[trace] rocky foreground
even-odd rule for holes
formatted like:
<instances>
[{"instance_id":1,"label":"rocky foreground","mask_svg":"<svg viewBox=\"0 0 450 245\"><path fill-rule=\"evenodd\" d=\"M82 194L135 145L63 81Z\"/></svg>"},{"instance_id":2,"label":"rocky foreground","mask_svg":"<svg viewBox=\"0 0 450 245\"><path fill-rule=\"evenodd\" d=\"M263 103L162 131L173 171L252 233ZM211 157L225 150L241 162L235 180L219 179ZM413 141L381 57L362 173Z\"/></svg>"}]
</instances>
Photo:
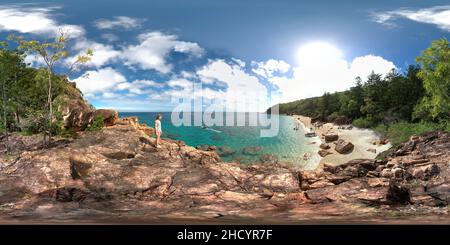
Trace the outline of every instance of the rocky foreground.
<instances>
[{"instance_id":1,"label":"rocky foreground","mask_svg":"<svg viewBox=\"0 0 450 245\"><path fill-rule=\"evenodd\" d=\"M98 132L80 132L75 140L59 139L48 149L41 148L37 137L13 136L11 141L15 152L11 155L0 155L0 223L44 223L65 222L88 223L326 223L334 222L423 223L450 223L449 209L450 193L450 132L434 132L413 138L409 141L380 155L378 160L357 159L338 166L327 164L317 171L300 171L290 167L276 164L260 164L246 165L222 162L215 151L198 150L181 142L164 140L160 149L153 147L152 129L139 124L136 118L125 118Z\"/></svg>"}]
</instances>

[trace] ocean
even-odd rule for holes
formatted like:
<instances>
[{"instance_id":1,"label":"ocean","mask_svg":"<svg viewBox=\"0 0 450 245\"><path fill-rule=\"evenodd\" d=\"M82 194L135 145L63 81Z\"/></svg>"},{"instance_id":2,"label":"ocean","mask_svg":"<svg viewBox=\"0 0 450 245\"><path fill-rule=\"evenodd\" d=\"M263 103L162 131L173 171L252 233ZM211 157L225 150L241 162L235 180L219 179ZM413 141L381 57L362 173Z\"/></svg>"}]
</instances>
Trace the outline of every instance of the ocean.
<instances>
[{"instance_id":1,"label":"ocean","mask_svg":"<svg viewBox=\"0 0 450 245\"><path fill-rule=\"evenodd\" d=\"M200 146L215 146L222 149L226 148L226 152L221 155L221 159L228 162L232 161L247 164L249 163L260 162L265 159L278 159L278 162L291 165L303 169L315 169L320 159L317 153L319 149L320 141L319 137L305 137L306 130L293 117L282 115L279 116L279 127L278 134L273 137L260 137L262 126L249 126L246 118L247 126L213 126L209 127L201 126L175 126L171 121L171 112L162 113L162 127L163 133L162 138L168 138L176 140L182 140L188 145L195 147ZM154 128L154 122L157 112L120 112L119 117L137 116L140 123L144 123Z\"/></svg>"}]
</instances>

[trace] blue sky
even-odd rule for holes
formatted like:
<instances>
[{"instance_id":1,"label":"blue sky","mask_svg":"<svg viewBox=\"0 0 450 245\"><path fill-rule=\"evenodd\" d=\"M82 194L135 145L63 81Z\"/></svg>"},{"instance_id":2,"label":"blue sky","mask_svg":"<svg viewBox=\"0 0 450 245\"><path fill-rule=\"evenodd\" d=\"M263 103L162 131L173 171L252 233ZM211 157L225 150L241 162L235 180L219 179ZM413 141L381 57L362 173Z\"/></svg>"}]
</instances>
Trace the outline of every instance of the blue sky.
<instances>
[{"instance_id":1,"label":"blue sky","mask_svg":"<svg viewBox=\"0 0 450 245\"><path fill-rule=\"evenodd\" d=\"M263 110L269 105L322 94L326 91L331 92L344 90L351 86L356 76L364 77L373 70L384 74L393 68L404 71L408 64L415 64L415 57L434 40L444 37L448 38L450 31L450 4L446 1L322 1L274 1L254 0L238 1L234 0L220 1L197 0L187 1L164 0L152 1L137 0L119 1L80 0L76 1L50 1L29 3L25 1L0 1L0 32L4 35L13 32L32 38L42 39L54 36L60 28L70 32L72 45L71 52L74 56L88 48L94 48L94 57L90 63L71 76L90 102L98 108L113 108L125 111L168 111L178 106L179 98L188 97L206 102L218 102L229 110ZM28 60L38 67L41 61L30 56ZM61 63L61 68L70 63L70 59Z\"/></svg>"}]
</instances>

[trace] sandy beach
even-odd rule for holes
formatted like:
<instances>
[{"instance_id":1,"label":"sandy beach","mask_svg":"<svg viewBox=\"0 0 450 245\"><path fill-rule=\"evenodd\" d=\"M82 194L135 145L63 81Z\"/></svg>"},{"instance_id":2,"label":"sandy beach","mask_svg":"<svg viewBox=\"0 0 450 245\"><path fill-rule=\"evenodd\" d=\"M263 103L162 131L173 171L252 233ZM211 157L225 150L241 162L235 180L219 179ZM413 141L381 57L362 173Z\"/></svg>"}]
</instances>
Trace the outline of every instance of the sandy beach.
<instances>
[{"instance_id":1,"label":"sandy beach","mask_svg":"<svg viewBox=\"0 0 450 245\"><path fill-rule=\"evenodd\" d=\"M380 138L378 134L371 130L367 129L362 129L354 127L351 129L345 129L331 123L326 123L316 128L311 122L311 118L305 116L295 115L293 117L308 130L312 128L321 140L325 144L324 135L331 134L337 134L339 138L354 144L354 149L350 152L346 154L340 154L334 150L335 142L326 143L331 147L328 150L331 154L321 158L319 165L326 163L337 165L345 163L353 159L358 159L362 158L367 159L373 159L380 153L390 148L391 144L390 143L382 145L379 142Z\"/></svg>"}]
</instances>

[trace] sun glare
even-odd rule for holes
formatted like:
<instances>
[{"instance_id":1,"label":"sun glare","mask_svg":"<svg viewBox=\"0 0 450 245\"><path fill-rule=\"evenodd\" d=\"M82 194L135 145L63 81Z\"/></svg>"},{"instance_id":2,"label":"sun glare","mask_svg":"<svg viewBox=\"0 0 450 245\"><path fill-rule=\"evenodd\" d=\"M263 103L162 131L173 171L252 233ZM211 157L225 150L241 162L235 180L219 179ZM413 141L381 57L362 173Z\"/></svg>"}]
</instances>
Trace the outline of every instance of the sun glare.
<instances>
[{"instance_id":1,"label":"sun glare","mask_svg":"<svg viewBox=\"0 0 450 245\"><path fill-rule=\"evenodd\" d=\"M326 63L331 61L335 61L341 59L343 54L340 50L331 44L324 42L314 42L308 43L300 47L298 51L297 56L298 61L302 64L311 64Z\"/></svg>"}]
</instances>

